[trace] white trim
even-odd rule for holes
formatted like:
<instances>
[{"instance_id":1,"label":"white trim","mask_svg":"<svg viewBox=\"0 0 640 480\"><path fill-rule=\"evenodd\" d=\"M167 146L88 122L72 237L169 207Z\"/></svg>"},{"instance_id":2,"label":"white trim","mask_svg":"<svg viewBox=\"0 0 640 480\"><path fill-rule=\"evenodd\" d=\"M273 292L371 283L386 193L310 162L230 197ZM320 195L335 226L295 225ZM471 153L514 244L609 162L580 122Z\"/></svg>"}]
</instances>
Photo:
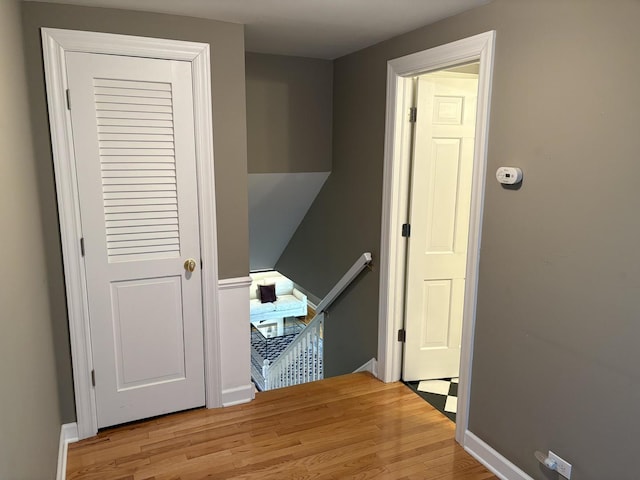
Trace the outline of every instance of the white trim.
<instances>
[{"instance_id":1,"label":"white trim","mask_svg":"<svg viewBox=\"0 0 640 480\"><path fill-rule=\"evenodd\" d=\"M56 480L66 480L66 470L67 460L68 444L78 441L78 428L76 423L70 423L61 425L61 430L59 444L59 448L57 468Z\"/></svg>"},{"instance_id":2,"label":"white trim","mask_svg":"<svg viewBox=\"0 0 640 480\"><path fill-rule=\"evenodd\" d=\"M250 276L240 277L225 279L219 279L219 290L227 290L246 287L249 287L252 282L252 278Z\"/></svg>"},{"instance_id":3,"label":"white trim","mask_svg":"<svg viewBox=\"0 0 640 480\"><path fill-rule=\"evenodd\" d=\"M468 424L468 408L471 379L471 365L475 317L482 215L487 157L490 98L492 78L495 31L490 31L472 37L389 61L387 73L387 106L383 187L383 207L381 229L379 324L378 359L379 377L386 382L400 380L401 370L402 346L396 339L395 333L404 325L404 283L405 243L400 235L401 226L407 219L408 177L408 152L402 148L407 134L402 128L411 77L423 73L475 61L480 62L476 134L474 153L474 165L467 265L467 287L465 292L458 407L456 427L456 441L463 443Z\"/></svg>"},{"instance_id":4,"label":"white trim","mask_svg":"<svg viewBox=\"0 0 640 480\"><path fill-rule=\"evenodd\" d=\"M219 303L221 338L226 339L221 345L220 358L222 374L222 405L226 407L251 401L255 396L255 390L251 381L250 346L250 314L249 289L253 278L249 276L235 278L223 279L219 281Z\"/></svg>"},{"instance_id":5,"label":"white trim","mask_svg":"<svg viewBox=\"0 0 640 480\"><path fill-rule=\"evenodd\" d=\"M212 127L210 57L208 44L89 32L42 28L42 37L46 84L64 266L69 322L77 422L79 438L86 438L97 434L97 421L94 391L90 382L92 359L87 297L83 259L80 254L79 240L82 235L70 117L66 104L65 93L67 86L65 53L71 51L145 57L189 61L192 65L200 227L201 257L203 262L202 279L202 292L204 332L206 406L210 408L221 406L220 340L218 310L218 268Z\"/></svg>"},{"instance_id":6,"label":"white trim","mask_svg":"<svg viewBox=\"0 0 640 480\"><path fill-rule=\"evenodd\" d=\"M401 344L394 343L393 329L397 332L402 326L404 311L404 261L395 260L406 257L406 243L399 233L402 225L408 219L408 197L407 190L410 178L410 143L411 133L400 113L408 108L412 89L407 81L401 80L389 61L387 69L387 113L385 139L385 157L383 177L383 193L380 265L380 276L378 350L378 365L379 377L382 381L390 382L399 380L401 376L402 354ZM393 293L389 290L393 285Z\"/></svg>"},{"instance_id":7,"label":"white trim","mask_svg":"<svg viewBox=\"0 0 640 480\"><path fill-rule=\"evenodd\" d=\"M249 402L255 398L255 387L252 382L248 384L238 387L223 390L222 394L223 404L224 407L228 407Z\"/></svg>"},{"instance_id":8,"label":"white trim","mask_svg":"<svg viewBox=\"0 0 640 480\"><path fill-rule=\"evenodd\" d=\"M499 478L503 480L534 480L518 467L503 456L475 435L469 431L466 430L464 446L465 450Z\"/></svg>"},{"instance_id":9,"label":"white trim","mask_svg":"<svg viewBox=\"0 0 640 480\"><path fill-rule=\"evenodd\" d=\"M378 377L377 361L375 358L371 358L371 359L354 371L353 373L365 372L370 372L373 376Z\"/></svg>"}]
</instances>

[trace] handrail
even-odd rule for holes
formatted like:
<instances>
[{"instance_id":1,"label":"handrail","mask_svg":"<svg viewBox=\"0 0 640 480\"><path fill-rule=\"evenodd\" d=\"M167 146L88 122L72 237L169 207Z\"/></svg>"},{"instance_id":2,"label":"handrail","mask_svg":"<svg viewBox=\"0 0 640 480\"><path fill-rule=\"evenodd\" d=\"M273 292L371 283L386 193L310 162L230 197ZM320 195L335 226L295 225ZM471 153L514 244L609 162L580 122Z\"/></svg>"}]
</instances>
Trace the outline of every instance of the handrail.
<instances>
[{"instance_id":1,"label":"handrail","mask_svg":"<svg viewBox=\"0 0 640 480\"><path fill-rule=\"evenodd\" d=\"M325 312L328 308L352 282L366 266L370 264L372 260L372 256L370 252L366 252L361 255L347 272L343 276L322 300L318 305L316 309L316 315Z\"/></svg>"}]
</instances>

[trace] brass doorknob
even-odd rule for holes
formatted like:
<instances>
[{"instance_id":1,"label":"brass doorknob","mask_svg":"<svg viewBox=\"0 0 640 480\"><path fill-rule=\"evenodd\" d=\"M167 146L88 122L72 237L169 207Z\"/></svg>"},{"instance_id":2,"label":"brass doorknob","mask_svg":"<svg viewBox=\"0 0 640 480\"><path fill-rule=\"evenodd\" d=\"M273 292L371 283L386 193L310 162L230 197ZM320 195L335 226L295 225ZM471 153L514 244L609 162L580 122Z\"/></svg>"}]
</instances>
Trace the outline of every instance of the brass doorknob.
<instances>
[{"instance_id":1,"label":"brass doorknob","mask_svg":"<svg viewBox=\"0 0 640 480\"><path fill-rule=\"evenodd\" d=\"M192 272L195 270L196 266L196 261L193 259L187 259L184 263L184 267L186 271Z\"/></svg>"}]
</instances>

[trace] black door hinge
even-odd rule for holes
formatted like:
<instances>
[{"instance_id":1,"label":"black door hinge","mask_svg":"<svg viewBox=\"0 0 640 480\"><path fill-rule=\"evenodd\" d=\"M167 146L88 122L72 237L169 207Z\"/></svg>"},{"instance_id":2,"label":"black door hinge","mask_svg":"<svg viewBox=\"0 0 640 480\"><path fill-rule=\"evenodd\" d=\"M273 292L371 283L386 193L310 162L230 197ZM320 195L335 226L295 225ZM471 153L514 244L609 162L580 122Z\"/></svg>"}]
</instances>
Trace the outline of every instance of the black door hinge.
<instances>
[{"instance_id":1,"label":"black door hinge","mask_svg":"<svg viewBox=\"0 0 640 480\"><path fill-rule=\"evenodd\" d=\"M417 120L417 107L411 107L410 110L409 116L409 120L411 123L415 123Z\"/></svg>"},{"instance_id":2,"label":"black door hinge","mask_svg":"<svg viewBox=\"0 0 640 480\"><path fill-rule=\"evenodd\" d=\"M68 89L66 89L66 97L67 107L69 111L71 108L70 90Z\"/></svg>"},{"instance_id":3,"label":"black door hinge","mask_svg":"<svg viewBox=\"0 0 640 480\"><path fill-rule=\"evenodd\" d=\"M81 256L84 257L85 255L85 249L84 240L83 236L80 240L80 244Z\"/></svg>"},{"instance_id":4,"label":"black door hinge","mask_svg":"<svg viewBox=\"0 0 640 480\"><path fill-rule=\"evenodd\" d=\"M411 227L411 225L406 223L402 225L402 236L405 237L410 237Z\"/></svg>"},{"instance_id":5,"label":"black door hinge","mask_svg":"<svg viewBox=\"0 0 640 480\"><path fill-rule=\"evenodd\" d=\"M96 386L95 375L95 370L92 370L91 373L91 378L92 386L94 387Z\"/></svg>"},{"instance_id":6,"label":"black door hinge","mask_svg":"<svg viewBox=\"0 0 640 480\"><path fill-rule=\"evenodd\" d=\"M405 329L402 329L398 330L398 342L406 342L406 331Z\"/></svg>"}]
</instances>

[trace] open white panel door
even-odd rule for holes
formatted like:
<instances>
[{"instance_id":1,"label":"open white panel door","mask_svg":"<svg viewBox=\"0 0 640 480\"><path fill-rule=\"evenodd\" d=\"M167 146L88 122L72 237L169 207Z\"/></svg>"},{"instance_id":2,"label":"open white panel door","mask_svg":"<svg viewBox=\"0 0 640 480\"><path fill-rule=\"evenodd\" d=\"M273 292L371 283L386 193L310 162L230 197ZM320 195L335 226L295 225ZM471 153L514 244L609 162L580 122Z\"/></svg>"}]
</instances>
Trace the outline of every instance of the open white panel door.
<instances>
[{"instance_id":1,"label":"open white panel door","mask_svg":"<svg viewBox=\"0 0 640 480\"><path fill-rule=\"evenodd\" d=\"M457 377L459 374L461 341L472 181L474 141L478 82L476 76L441 72L418 76L417 97L417 119L415 127L410 207L410 220L411 230L408 247L405 330L406 340L404 350L403 377L405 381Z\"/></svg>"},{"instance_id":2,"label":"open white panel door","mask_svg":"<svg viewBox=\"0 0 640 480\"><path fill-rule=\"evenodd\" d=\"M85 258L98 428L203 405L205 401L198 203L197 195L191 65L187 62L84 53L66 53L67 68ZM184 267L187 259L192 259L193 273Z\"/></svg>"}]
</instances>

